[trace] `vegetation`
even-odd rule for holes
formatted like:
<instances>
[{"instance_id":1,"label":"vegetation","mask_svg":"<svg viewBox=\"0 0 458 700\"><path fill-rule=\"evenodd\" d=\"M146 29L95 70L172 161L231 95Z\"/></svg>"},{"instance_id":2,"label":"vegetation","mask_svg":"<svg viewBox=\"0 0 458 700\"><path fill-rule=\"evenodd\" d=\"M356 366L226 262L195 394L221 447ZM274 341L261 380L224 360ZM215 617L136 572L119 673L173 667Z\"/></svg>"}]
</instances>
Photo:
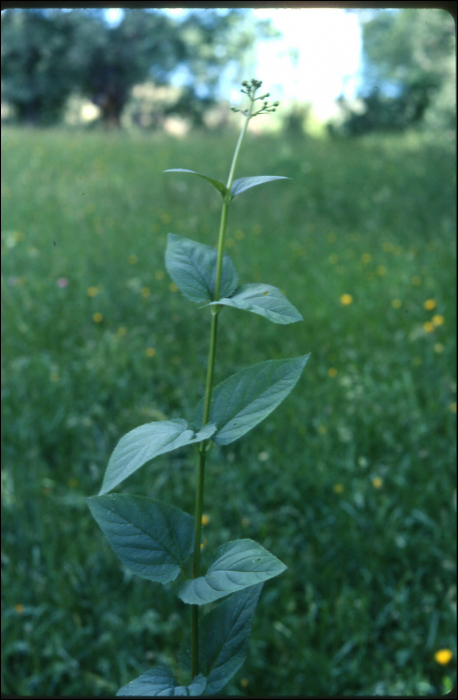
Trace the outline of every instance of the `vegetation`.
<instances>
[{"instance_id":1,"label":"vegetation","mask_svg":"<svg viewBox=\"0 0 458 700\"><path fill-rule=\"evenodd\" d=\"M442 130L456 128L456 43L454 18L442 9L428 9L409 8L398 10L365 10L360 17L362 21L363 55L363 83L360 95L362 106L355 109L344 98L339 100L344 113L343 123L338 127L330 125L331 133L353 136L373 131L398 132L417 124Z\"/></svg>"},{"instance_id":2,"label":"vegetation","mask_svg":"<svg viewBox=\"0 0 458 700\"><path fill-rule=\"evenodd\" d=\"M2 98L15 108L17 121L33 124L51 124L60 121L67 99L75 93L87 98L100 108L104 125L119 128L121 116L135 85L151 79L158 86L170 85L171 74L178 70L185 71L186 83L177 101L168 107L168 114L185 114L197 125L202 125L203 110L215 101L215 91L219 84L222 68L232 65L241 71L251 59L251 51L256 35L265 38L279 35L267 20L255 22L248 20L242 11L234 9L222 16L213 10L189 13L181 22L159 11L126 9L122 20L117 26L109 26L104 19L103 10L73 10L69 12L46 9L23 10L11 9L2 13Z\"/></svg>"},{"instance_id":3,"label":"vegetation","mask_svg":"<svg viewBox=\"0 0 458 700\"><path fill-rule=\"evenodd\" d=\"M228 222L227 247L241 278L278 285L304 316L304 322L279 328L254 315L227 308L218 341L225 362L215 366L215 383L241 368L266 360L294 357L313 351L300 385L251 436L224 449L215 444L205 484L213 499L204 504L202 556L230 537L255 539L285 562L288 571L263 586L246 663L225 688L228 694L267 695L424 695L445 693L456 682L456 534L455 155L451 141L419 135L363 137L355 143L253 137L248 132L239 167L244 174L279 173L293 178L271 198L261 186L234 201ZM182 641L184 605L171 591L134 576L122 568L95 524L84 499L98 490L110 454L122 435L142 423L188 416L202 393L208 346L201 324L206 311L183 299L164 268L163 255L169 231L213 246L219 218L219 195L205 190L197 178L161 173L179 164L224 179L235 136L198 135L183 141L155 134L51 131L4 128L2 132L2 422L2 692L18 695L110 695L158 662L176 668L176 650ZM185 448L162 456L127 480L123 493L144 494L194 512L195 458Z\"/></svg>"}]
</instances>

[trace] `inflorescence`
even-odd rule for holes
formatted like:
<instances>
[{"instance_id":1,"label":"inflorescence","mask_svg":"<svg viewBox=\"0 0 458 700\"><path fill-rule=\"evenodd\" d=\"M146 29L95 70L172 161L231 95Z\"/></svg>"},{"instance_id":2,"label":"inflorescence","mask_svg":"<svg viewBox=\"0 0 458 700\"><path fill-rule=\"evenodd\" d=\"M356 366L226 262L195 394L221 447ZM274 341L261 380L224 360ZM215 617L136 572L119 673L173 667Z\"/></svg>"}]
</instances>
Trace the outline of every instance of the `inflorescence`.
<instances>
[{"instance_id":1,"label":"inflorescence","mask_svg":"<svg viewBox=\"0 0 458 700\"><path fill-rule=\"evenodd\" d=\"M262 86L262 82L255 79L252 79L250 83L247 81L243 81L242 84L241 92L247 95L253 104L257 100L263 101L262 108L250 115L249 110L241 110L231 106L232 112L242 112L246 117L251 117L276 111L276 107L280 104L278 101L268 105L266 98L270 96L270 92L259 97L255 97L256 91Z\"/></svg>"}]
</instances>

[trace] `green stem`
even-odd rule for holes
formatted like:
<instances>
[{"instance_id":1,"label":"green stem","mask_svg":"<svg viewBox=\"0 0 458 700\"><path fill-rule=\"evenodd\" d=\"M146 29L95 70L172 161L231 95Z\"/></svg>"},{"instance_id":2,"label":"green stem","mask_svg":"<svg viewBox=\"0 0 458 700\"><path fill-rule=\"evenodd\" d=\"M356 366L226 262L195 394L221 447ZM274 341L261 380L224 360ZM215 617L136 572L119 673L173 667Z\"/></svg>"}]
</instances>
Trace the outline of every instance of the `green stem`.
<instances>
[{"instance_id":1,"label":"green stem","mask_svg":"<svg viewBox=\"0 0 458 700\"><path fill-rule=\"evenodd\" d=\"M195 511L194 545L192 579L199 577L201 544L201 536L206 450L206 441L202 441L199 446L199 456ZM216 305L211 307L212 318L211 320L210 339L204 402L203 419L202 424L207 425L210 411L216 348L218 314L222 306ZM214 302L220 299L220 292L222 272L222 266L227 220L228 208L230 201L230 195L228 194L223 201L219 232ZM198 646L198 605L191 605L191 667L192 679L196 677L199 673ZM227 188L229 193L233 181L235 170L241 146L244 137L251 117L254 101L253 96L250 100L249 111L236 146L228 179Z\"/></svg>"}]
</instances>

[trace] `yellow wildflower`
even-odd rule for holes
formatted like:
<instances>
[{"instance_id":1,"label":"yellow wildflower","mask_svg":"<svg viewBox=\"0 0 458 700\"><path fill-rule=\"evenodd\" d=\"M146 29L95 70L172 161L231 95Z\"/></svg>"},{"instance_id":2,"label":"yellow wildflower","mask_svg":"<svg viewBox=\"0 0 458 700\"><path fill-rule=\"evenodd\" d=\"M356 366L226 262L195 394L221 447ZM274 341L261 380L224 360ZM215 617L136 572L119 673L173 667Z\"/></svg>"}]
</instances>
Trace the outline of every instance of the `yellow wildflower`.
<instances>
[{"instance_id":1,"label":"yellow wildflower","mask_svg":"<svg viewBox=\"0 0 458 700\"><path fill-rule=\"evenodd\" d=\"M155 353L156 355L156 350L152 347L148 347L146 350L146 355L149 357L154 357Z\"/></svg>"},{"instance_id":2,"label":"yellow wildflower","mask_svg":"<svg viewBox=\"0 0 458 700\"><path fill-rule=\"evenodd\" d=\"M317 428L317 432L321 435L325 434L327 431L327 429L325 425L319 425Z\"/></svg>"},{"instance_id":3,"label":"yellow wildflower","mask_svg":"<svg viewBox=\"0 0 458 700\"><path fill-rule=\"evenodd\" d=\"M371 254L365 253L361 256L361 261L365 264L369 263L372 259L372 258Z\"/></svg>"},{"instance_id":4,"label":"yellow wildflower","mask_svg":"<svg viewBox=\"0 0 458 700\"><path fill-rule=\"evenodd\" d=\"M178 291L178 288L176 284L172 282L169 286L169 290L172 292L174 292Z\"/></svg>"},{"instance_id":5,"label":"yellow wildflower","mask_svg":"<svg viewBox=\"0 0 458 700\"><path fill-rule=\"evenodd\" d=\"M433 331L434 329L434 324L430 322L427 322L423 324L424 331L428 333Z\"/></svg>"},{"instance_id":6,"label":"yellow wildflower","mask_svg":"<svg viewBox=\"0 0 458 700\"><path fill-rule=\"evenodd\" d=\"M439 343L436 343L434 346L434 351L439 354L443 352L444 348L443 344Z\"/></svg>"},{"instance_id":7,"label":"yellow wildflower","mask_svg":"<svg viewBox=\"0 0 458 700\"><path fill-rule=\"evenodd\" d=\"M163 279L165 275L164 271L160 270L157 270L155 273L155 277L157 280L161 280Z\"/></svg>"},{"instance_id":8,"label":"yellow wildflower","mask_svg":"<svg viewBox=\"0 0 458 700\"><path fill-rule=\"evenodd\" d=\"M391 304L393 308L397 309L401 307L402 305L402 301L398 299L394 299Z\"/></svg>"},{"instance_id":9,"label":"yellow wildflower","mask_svg":"<svg viewBox=\"0 0 458 700\"><path fill-rule=\"evenodd\" d=\"M333 488L334 492L338 494L343 492L344 490L344 488L342 484L338 483L339 484L335 484Z\"/></svg>"},{"instance_id":10,"label":"yellow wildflower","mask_svg":"<svg viewBox=\"0 0 458 700\"><path fill-rule=\"evenodd\" d=\"M450 405L450 410L452 413L456 413L457 409L457 405L456 402L452 402Z\"/></svg>"},{"instance_id":11,"label":"yellow wildflower","mask_svg":"<svg viewBox=\"0 0 458 700\"><path fill-rule=\"evenodd\" d=\"M382 276L386 274L386 268L382 265L378 265L376 269L376 273L377 275Z\"/></svg>"},{"instance_id":12,"label":"yellow wildflower","mask_svg":"<svg viewBox=\"0 0 458 700\"><path fill-rule=\"evenodd\" d=\"M436 652L434 656L436 662L442 665L446 665L451 660L453 656L453 652L449 649L441 649Z\"/></svg>"},{"instance_id":13,"label":"yellow wildflower","mask_svg":"<svg viewBox=\"0 0 458 700\"><path fill-rule=\"evenodd\" d=\"M118 328L117 333L118 336L121 337L127 334L127 330L126 328L121 326L121 327Z\"/></svg>"},{"instance_id":14,"label":"yellow wildflower","mask_svg":"<svg viewBox=\"0 0 458 700\"><path fill-rule=\"evenodd\" d=\"M437 304L435 300L431 299L429 299L425 301L423 307L427 310L431 310L435 308L436 308Z\"/></svg>"},{"instance_id":15,"label":"yellow wildflower","mask_svg":"<svg viewBox=\"0 0 458 700\"><path fill-rule=\"evenodd\" d=\"M141 290L141 294L143 298L147 298L150 294L150 289L147 287L143 287Z\"/></svg>"},{"instance_id":16,"label":"yellow wildflower","mask_svg":"<svg viewBox=\"0 0 458 700\"><path fill-rule=\"evenodd\" d=\"M24 606L21 604L16 604L14 607L15 612L19 614L22 614L24 611Z\"/></svg>"},{"instance_id":17,"label":"yellow wildflower","mask_svg":"<svg viewBox=\"0 0 458 700\"><path fill-rule=\"evenodd\" d=\"M436 326L442 325L443 324L445 319L444 318L442 315L434 315L432 319L432 323Z\"/></svg>"},{"instance_id":18,"label":"yellow wildflower","mask_svg":"<svg viewBox=\"0 0 458 700\"><path fill-rule=\"evenodd\" d=\"M348 305L352 303L353 301L353 297L349 294L345 293L347 294L343 294L340 298L340 302L344 305Z\"/></svg>"},{"instance_id":19,"label":"yellow wildflower","mask_svg":"<svg viewBox=\"0 0 458 700\"><path fill-rule=\"evenodd\" d=\"M331 377L335 377L337 374L338 373L336 368L332 367L328 369L328 376Z\"/></svg>"},{"instance_id":20,"label":"yellow wildflower","mask_svg":"<svg viewBox=\"0 0 458 700\"><path fill-rule=\"evenodd\" d=\"M208 515L204 514L203 513L201 521L203 526L207 525L210 521L210 517Z\"/></svg>"},{"instance_id":21,"label":"yellow wildflower","mask_svg":"<svg viewBox=\"0 0 458 700\"><path fill-rule=\"evenodd\" d=\"M93 314L93 321L96 323L100 323L103 319L103 315L99 312L97 312Z\"/></svg>"},{"instance_id":22,"label":"yellow wildflower","mask_svg":"<svg viewBox=\"0 0 458 700\"><path fill-rule=\"evenodd\" d=\"M135 255L129 255L128 260L129 264L133 265L137 263L138 261L138 257Z\"/></svg>"},{"instance_id":23,"label":"yellow wildflower","mask_svg":"<svg viewBox=\"0 0 458 700\"><path fill-rule=\"evenodd\" d=\"M93 286L88 288L87 293L89 297L94 297L99 293L99 289L96 287Z\"/></svg>"},{"instance_id":24,"label":"yellow wildflower","mask_svg":"<svg viewBox=\"0 0 458 700\"><path fill-rule=\"evenodd\" d=\"M378 489L379 488L382 486L383 482L383 480L379 477L375 477L372 481L373 486Z\"/></svg>"}]
</instances>

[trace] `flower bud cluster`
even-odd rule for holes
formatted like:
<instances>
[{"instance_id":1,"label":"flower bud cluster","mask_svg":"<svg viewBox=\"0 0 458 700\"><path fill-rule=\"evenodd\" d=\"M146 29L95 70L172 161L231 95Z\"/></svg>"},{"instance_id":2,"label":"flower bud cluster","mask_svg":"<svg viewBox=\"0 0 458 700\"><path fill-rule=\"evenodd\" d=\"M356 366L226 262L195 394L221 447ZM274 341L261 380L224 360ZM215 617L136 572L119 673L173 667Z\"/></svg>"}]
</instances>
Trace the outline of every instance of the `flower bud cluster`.
<instances>
[{"instance_id":1,"label":"flower bud cluster","mask_svg":"<svg viewBox=\"0 0 458 700\"><path fill-rule=\"evenodd\" d=\"M258 111L253 113L250 115L248 110L241 110L231 106L232 112L241 112L246 116L254 117L260 114L264 114L276 111L277 106L280 105L278 101L268 105L266 98L270 97L270 93L267 93L259 97L255 97L256 91L262 86L262 82L255 79L252 79L250 83L247 81L243 81L242 84L241 92L247 95L250 99L252 104L256 101L259 100L263 101L263 105Z\"/></svg>"}]
</instances>

